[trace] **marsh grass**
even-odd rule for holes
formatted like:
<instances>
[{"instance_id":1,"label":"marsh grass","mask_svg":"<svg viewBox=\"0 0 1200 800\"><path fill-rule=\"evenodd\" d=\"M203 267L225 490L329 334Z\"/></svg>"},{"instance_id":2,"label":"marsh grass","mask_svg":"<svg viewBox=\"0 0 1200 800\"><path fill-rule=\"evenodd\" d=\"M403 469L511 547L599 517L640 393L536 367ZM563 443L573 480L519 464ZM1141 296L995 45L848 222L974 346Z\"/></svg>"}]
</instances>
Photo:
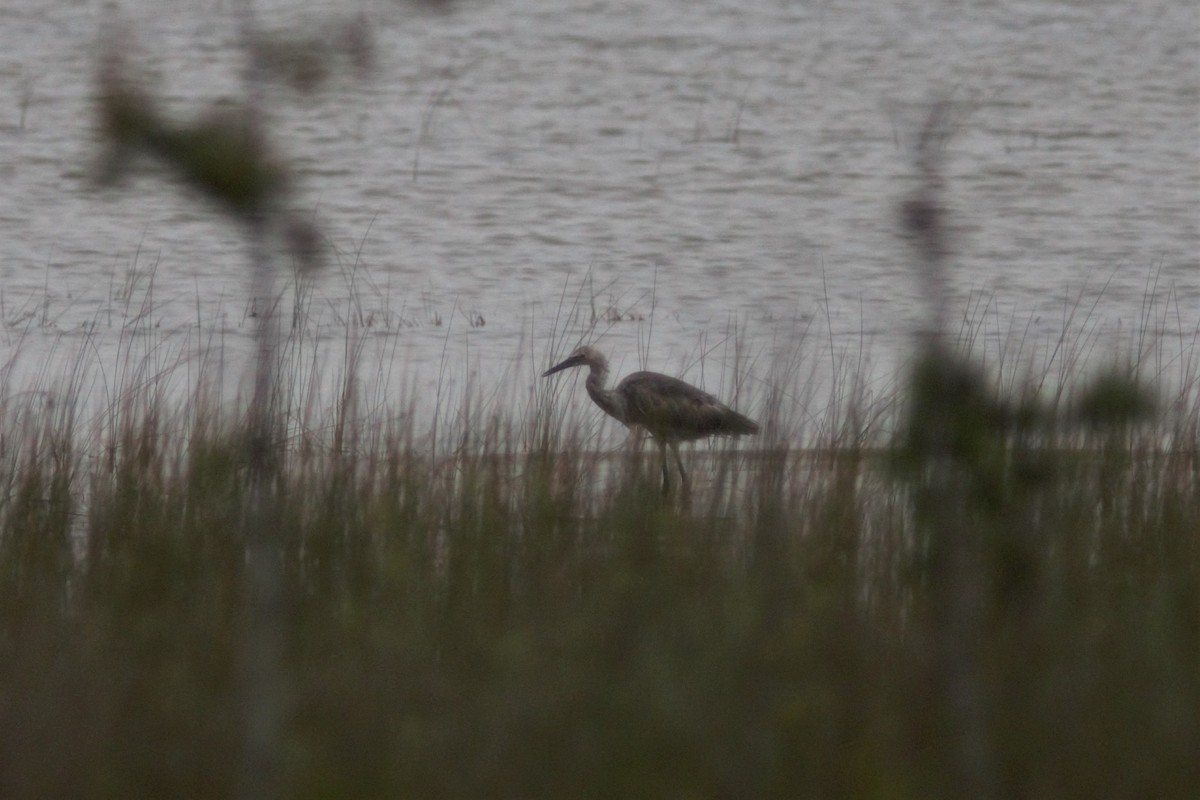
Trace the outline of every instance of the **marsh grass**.
<instances>
[{"instance_id":1,"label":"marsh grass","mask_svg":"<svg viewBox=\"0 0 1200 800\"><path fill-rule=\"evenodd\" d=\"M978 543L980 626L971 632L988 738L1006 797L1189 796L1200 781L1200 402L1191 350L1157 355L1140 345L1109 375L1082 375L1063 391L985 371L976 410L947 473L912 443L921 387L873 390L844 363L826 396L808 386L802 340L757 394L766 433L753 447L692 452L701 481L690 508L660 501L648 452L603 449L550 385L441 410L442 449L405 412L361 395L353 378L356 339L347 336L345 374L308 369L302 339L282 348L278 409L289 420L272 446L278 468L266 493L281 552L282 727L280 787L286 797L951 797L946 775L956 729L937 700L937 546L924 522L929 479L948 474L957 530ZM85 365L0 398L0 795L7 797L233 796L245 742L239 655L247 610L245 521L251 504L245 409L219 401L220 364L198 367L150 344L109 386L99 415L80 396L96 382ZM1166 361L1179 379L1151 417L1129 402L1124 377ZM191 394L163 392L173 364L196 380ZM323 379L336 381L333 404L316 404ZM1010 422L997 427L986 411L1011 408Z\"/></svg>"}]
</instances>

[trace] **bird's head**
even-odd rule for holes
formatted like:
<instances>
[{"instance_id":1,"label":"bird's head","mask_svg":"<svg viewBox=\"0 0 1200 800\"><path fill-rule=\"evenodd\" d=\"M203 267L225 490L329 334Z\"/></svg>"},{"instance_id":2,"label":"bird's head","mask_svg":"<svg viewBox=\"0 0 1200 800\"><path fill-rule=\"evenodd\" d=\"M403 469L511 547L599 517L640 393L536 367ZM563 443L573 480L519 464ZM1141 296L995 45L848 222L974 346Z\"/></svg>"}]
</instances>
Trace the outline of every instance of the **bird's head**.
<instances>
[{"instance_id":1,"label":"bird's head","mask_svg":"<svg viewBox=\"0 0 1200 800\"><path fill-rule=\"evenodd\" d=\"M586 365L595 368L606 369L607 362L604 356L593 347L584 345L574 351L566 359L544 372L542 377L546 377L563 370L578 366Z\"/></svg>"}]
</instances>

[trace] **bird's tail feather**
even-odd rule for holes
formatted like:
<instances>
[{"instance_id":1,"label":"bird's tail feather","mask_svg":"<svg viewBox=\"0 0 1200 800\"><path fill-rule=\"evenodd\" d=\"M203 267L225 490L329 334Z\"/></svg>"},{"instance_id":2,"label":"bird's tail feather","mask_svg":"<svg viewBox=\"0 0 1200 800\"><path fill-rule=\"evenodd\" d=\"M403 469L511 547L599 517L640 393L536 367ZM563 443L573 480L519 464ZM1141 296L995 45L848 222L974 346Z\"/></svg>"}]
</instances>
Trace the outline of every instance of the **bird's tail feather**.
<instances>
[{"instance_id":1,"label":"bird's tail feather","mask_svg":"<svg viewBox=\"0 0 1200 800\"><path fill-rule=\"evenodd\" d=\"M759 425L754 421L747 417L735 411L729 410L722 418L722 424L719 432L734 435L750 435L758 433L760 429Z\"/></svg>"}]
</instances>

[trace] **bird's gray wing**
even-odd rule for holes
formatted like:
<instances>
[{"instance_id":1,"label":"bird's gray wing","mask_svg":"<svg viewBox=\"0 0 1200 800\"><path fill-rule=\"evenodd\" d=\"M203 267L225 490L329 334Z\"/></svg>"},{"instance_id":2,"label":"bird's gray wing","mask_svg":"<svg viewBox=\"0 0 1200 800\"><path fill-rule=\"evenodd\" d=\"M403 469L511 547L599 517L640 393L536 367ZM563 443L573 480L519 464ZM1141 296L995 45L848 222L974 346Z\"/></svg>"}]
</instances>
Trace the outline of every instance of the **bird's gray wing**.
<instances>
[{"instance_id":1,"label":"bird's gray wing","mask_svg":"<svg viewBox=\"0 0 1200 800\"><path fill-rule=\"evenodd\" d=\"M624 397L627 405L630 423L640 425L656 436L668 439L687 440L717 433L730 432L727 428L730 414L736 414L710 394L679 379L653 372L636 372L621 381L616 390Z\"/></svg>"}]
</instances>

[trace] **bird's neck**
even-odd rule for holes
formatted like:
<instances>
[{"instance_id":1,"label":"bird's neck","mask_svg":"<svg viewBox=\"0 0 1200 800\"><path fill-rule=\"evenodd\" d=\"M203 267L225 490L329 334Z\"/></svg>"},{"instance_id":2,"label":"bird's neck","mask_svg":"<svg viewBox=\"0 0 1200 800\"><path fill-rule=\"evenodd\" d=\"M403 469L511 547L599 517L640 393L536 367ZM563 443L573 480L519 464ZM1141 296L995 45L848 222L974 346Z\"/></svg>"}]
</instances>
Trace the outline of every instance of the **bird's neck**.
<instances>
[{"instance_id":1,"label":"bird's neck","mask_svg":"<svg viewBox=\"0 0 1200 800\"><path fill-rule=\"evenodd\" d=\"M606 365L592 365L585 383L586 390L594 402L605 412L624 423L625 417L623 406L617 393L606 389L608 371Z\"/></svg>"}]
</instances>

